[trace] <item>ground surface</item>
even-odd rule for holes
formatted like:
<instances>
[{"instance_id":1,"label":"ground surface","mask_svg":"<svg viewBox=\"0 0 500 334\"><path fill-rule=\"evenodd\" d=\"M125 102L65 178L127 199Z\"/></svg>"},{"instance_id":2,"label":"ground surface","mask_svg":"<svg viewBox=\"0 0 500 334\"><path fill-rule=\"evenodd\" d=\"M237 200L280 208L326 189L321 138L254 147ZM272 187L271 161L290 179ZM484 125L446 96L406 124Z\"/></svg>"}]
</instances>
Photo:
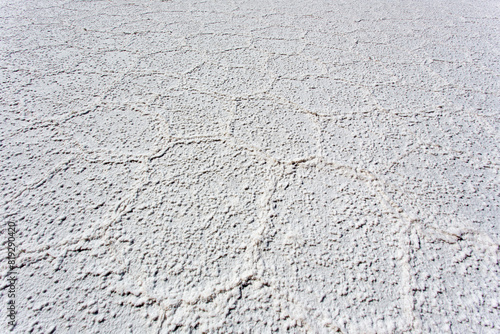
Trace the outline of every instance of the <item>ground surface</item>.
<instances>
[{"instance_id":1,"label":"ground surface","mask_svg":"<svg viewBox=\"0 0 500 334\"><path fill-rule=\"evenodd\" d=\"M500 333L500 270L499 266L500 208L499 150L500 82L500 11L498 1L103 1L0 1L0 174L2 229L2 328L8 328L4 311L7 304L7 222L17 224L17 333L121 333L212 332L405 333Z\"/></svg>"}]
</instances>

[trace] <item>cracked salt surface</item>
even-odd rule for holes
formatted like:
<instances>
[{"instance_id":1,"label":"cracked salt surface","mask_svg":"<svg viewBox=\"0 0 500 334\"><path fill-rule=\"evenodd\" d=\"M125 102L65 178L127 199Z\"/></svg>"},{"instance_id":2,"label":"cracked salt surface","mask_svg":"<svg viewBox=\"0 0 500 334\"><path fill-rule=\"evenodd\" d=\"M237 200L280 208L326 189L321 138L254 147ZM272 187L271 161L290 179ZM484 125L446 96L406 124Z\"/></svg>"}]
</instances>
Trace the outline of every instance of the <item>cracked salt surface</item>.
<instances>
[{"instance_id":1,"label":"cracked salt surface","mask_svg":"<svg viewBox=\"0 0 500 334\"><path fill-rule=\"evenodd\" d=\"M4 1L0 5L0 113L2 222L17 223L17 333L165 333L169 332L416 333L500 333L500 283L499 252L500 230L499 127L500 105L500 9L496 1L345 2L301 1L85 1ZM7 306L7 236L2 228L1 309ZM6 316L1 326L7 330Z\"/></svg>"}]
</instances>

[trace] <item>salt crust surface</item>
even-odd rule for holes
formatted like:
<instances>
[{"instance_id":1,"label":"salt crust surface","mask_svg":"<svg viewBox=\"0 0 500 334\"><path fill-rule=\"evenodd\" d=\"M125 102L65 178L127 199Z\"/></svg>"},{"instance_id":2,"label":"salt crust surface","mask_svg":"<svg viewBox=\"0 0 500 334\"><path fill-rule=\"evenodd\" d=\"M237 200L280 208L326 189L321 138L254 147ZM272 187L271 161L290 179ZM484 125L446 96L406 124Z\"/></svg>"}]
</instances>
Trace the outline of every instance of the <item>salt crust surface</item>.
<instances>
[{"instance_id":1,"label":"salt crust surface","mask_svg":"<svg viewBox=\"0 0 500 334\"><path fill-rule=\"evenodd\" d=\"M500 101L500 9L497 1L177 1L4 1L0 5L0 178L2 222L16 222L19 275L17 303L17 333L69 333L266 332L317 333L500 333L499 239L500 235L499 123ZM7 247L2 247L0 300L6 305ZM2 245L6 244L6 229L2 229Z\"/></svg>"}]
</instances>

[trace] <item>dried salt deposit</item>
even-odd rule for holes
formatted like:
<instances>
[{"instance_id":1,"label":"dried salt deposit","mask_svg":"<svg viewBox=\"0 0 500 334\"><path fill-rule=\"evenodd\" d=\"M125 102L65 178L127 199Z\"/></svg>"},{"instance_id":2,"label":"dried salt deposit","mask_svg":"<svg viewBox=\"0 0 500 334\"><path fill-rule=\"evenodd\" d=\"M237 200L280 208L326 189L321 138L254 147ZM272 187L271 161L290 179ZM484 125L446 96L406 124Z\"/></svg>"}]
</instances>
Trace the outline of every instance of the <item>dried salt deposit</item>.
<instances>
[{"instance_id":1,"label":"dried salt deposit","mask_svg":"<svg viewBox=\"0 0 500 334\"><path fill-rule=\"evenodd\" d=\"M500 333L500 180L499 176L500 56L500 9L498 1L313 1L189 1L144 1L2 0L0 6L0 174L2 233L0 278L1 332L8 330L7 306L9 302L8 223L15 227L15 333L168 333L173 331L200 333Z\"/></svg>"}]
</instances>

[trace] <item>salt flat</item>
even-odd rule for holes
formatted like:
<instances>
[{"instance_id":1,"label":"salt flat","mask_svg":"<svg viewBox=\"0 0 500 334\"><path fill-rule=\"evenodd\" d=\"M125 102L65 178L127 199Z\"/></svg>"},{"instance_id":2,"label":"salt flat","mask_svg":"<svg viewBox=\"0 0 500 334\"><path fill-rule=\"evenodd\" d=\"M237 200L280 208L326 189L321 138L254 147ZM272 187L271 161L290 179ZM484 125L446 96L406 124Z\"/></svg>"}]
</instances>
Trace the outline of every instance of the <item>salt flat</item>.
<instances>
[{"instance_id":1,"label":"salt flat","mask_svg":"<svg viewBox=\"0 0 500 334\"><path fill-rule=\"evenodd\" d=\"M96 1L0 1L0 175L2 230L0 301L2 310L1 332L9 330L6 308L9 302L8 226L15 226L15 284L16 333L165 333L169 332L246 333L500 333L500 180L499 176L500 58L500 9L498 1L192 1Z\"/></svg>"}]
</instances>

